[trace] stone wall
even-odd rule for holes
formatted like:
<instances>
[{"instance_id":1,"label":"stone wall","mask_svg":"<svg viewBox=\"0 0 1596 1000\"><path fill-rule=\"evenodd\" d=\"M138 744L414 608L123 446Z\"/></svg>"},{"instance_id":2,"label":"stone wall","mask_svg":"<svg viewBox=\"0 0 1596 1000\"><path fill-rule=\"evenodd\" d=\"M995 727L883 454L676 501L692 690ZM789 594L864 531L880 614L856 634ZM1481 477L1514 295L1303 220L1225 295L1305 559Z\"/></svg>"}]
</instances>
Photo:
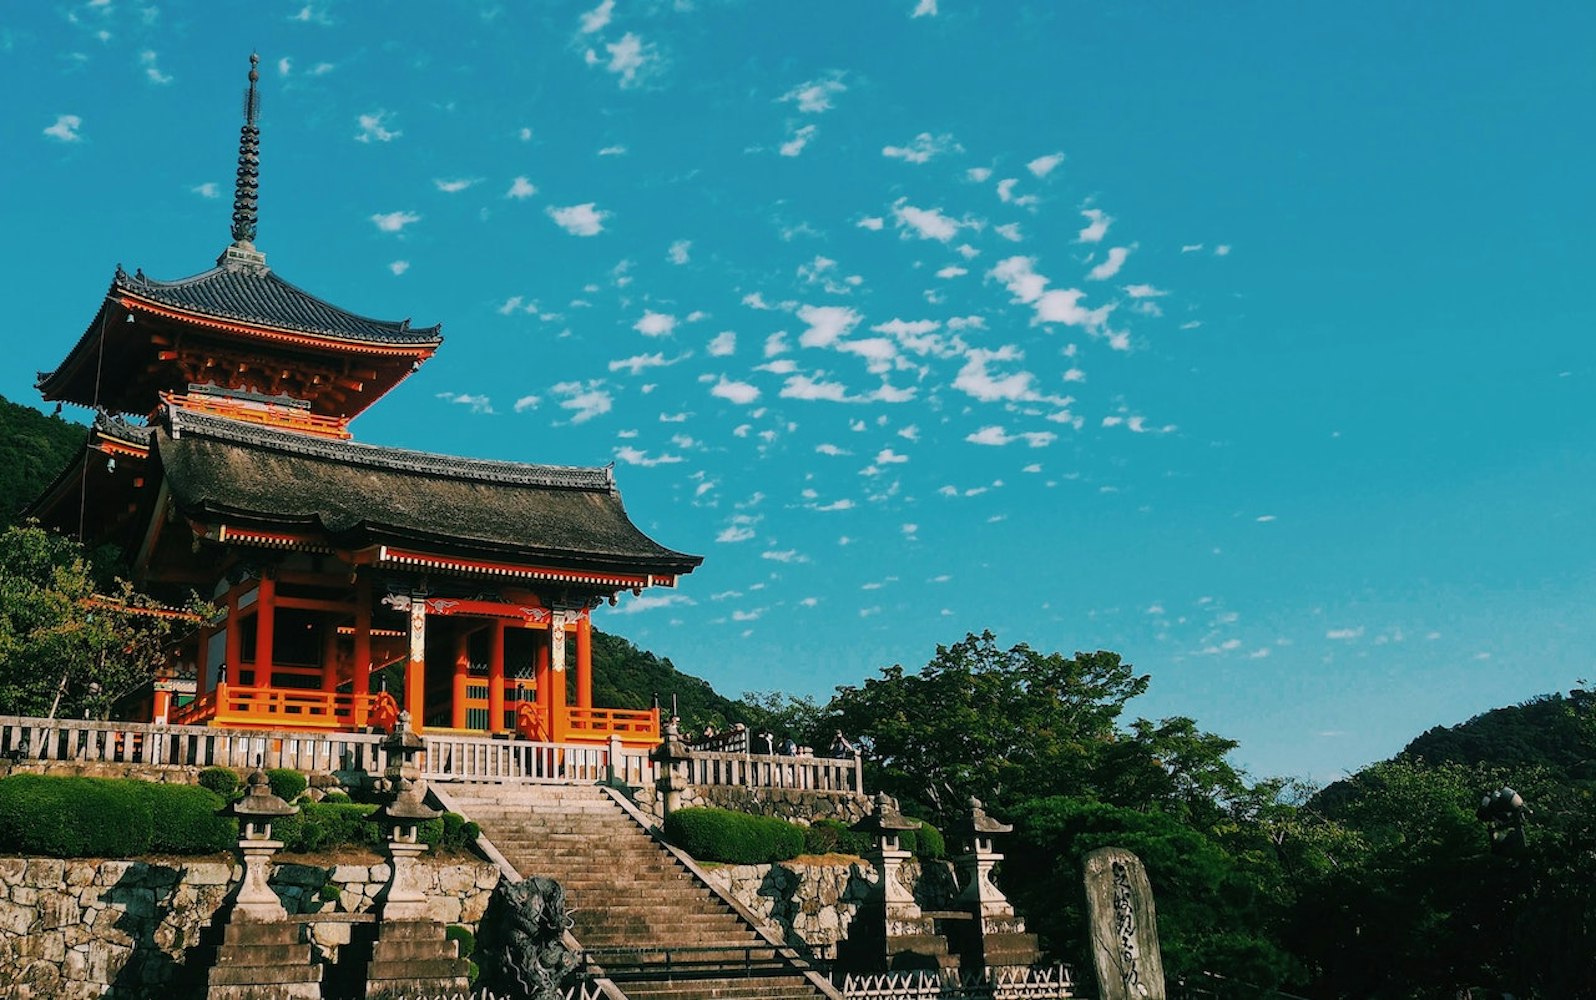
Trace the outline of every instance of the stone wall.
<instances>
[{"instance_id":1,"label":"stone wall","mask_svg":"<svg viewBox=\"0 0 1596 1000\"><path fill-rule=\"evenodd\" d=\"M682 793L683 808L709 806L760 815L773 816L806 824L820 818L834 819L850 825L870 813L869 797L852 793L778 788L714 785L691 785ZM652 786L637 790L635 803L658 824L664 822L658 792Z\"/></svg>"},{"instance_id":2,"label":"stone wall","mask_svg":"<svg viewBox=\"0 0 1596 1000\"><path fill-rule=\"evenodd\" d=\"M242 877L241 866L218 860L130 861L63 860L0 857L0 997L6 1000L168 997L184 978L185 949L193 948ZM297 864L273 865L271 883L291 913L366 914L392 874L387 863L320 866ZM428 898L435 920L475 928L501 875L495 866L474 860L423 860L418 863L415 877ZM311 938L320 957L335 962L338 946L349 941L351 924L346 920L311 923Z\"/></svg>"},{"instance_id":3,"label":"stone wall","mask_svg":"<svg viewBox=\"0 0 1596 1000\"><path fill-rule=\"evenodd\" d=\"M835 958L837 944L848 936L849 929L861 905L878 891L879 875L867 861L855 860L832 863L787 862L761 865L726 865L706 868L709 879L751 911L765 919L791 946L808 949L816 958ZM951 865L946 862L921 862L911 859L900 868L900 875L924 910L953 909L953 899L957 892Z\"/></svg>"}]
</instances>

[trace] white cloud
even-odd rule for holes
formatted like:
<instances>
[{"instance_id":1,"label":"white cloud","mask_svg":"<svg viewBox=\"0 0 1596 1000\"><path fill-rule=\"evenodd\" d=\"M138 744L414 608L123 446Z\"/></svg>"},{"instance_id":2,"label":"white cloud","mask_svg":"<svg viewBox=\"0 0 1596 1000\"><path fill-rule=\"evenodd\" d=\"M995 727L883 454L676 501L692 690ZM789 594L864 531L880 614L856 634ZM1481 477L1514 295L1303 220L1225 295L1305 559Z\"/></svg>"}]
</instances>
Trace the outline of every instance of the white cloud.
<instances>
[{"instance_id":1,"label":"white cloud","mask_svg":"<svg viewBox=\"0 0 1596 1000\"><path fill-rule=\"evenodd\" d=\"M882 337L876 337L838 342L835 347L842 352L855 354L866 360L868 370L874 374L884 375L893 369L892 361L899 355L895 341Z\"/></svg>"},{"instance_id":2,"label":"white cloud","mask_svg":"<svg viewBox=\"0 0 1596 1000\"><path fill-rule=\"evenodd\" d=\"M219 185L215 182L207 182L195 186L190 189L191 192L208 199L220 198L220 192Z\"/></svg>"},{"instance_id":3,"label":"white cloud","mask_svg":"<svg viewBox=\"0 0 1596 1000\"><path fill-rule=\"evenodd\" d=\"M1100 242L1105 236L1114 219L1101 210L1094 208L1081 210L1081 215L1088 220L1088 224L1078 232L1077 242L1094 244Z\"/></svg>"},{"instance_id":4,"label":"white cloud","mask_svg":"<svg viewBox=\"0 0 1596 1000\"><path fill-rule=\"evenodd\" d=\"M685 461L680 455L664 454L657 456L651 456L646 452L630 446L621 446L614 451L617 460L627 464L645 467L652 467L665 464L677 464Z\"/></svg>"},{"instance_id":5,"label":"white cloud","mask_svg":"<svg viewBox=\"0 0 1596 1000\"><path fill-rule=\"evenodd\" d=\"M292 60L288 57L281 57L277 64L277 68L280 75L285 77L290 74L292 66Z\"/></svg>"},{"instance_id":6,"label":"white cloud","mask_svg":"<svg viewBox=\"0 0 1596 1000\"><path fill-rule=\"evenodd\" d=\"M1232 249L1230 245L1226 244L1216 245L1213 251L1214 255L1222 257L1230 254Z\"/></svg>"},{"instance_id":7,"label":"white cloud","mask_svg":"<svg viewBox=\"0 0 1596 1000\"><path fill-rule=\"evenodd\" d=\"M1326 636L1327 639L1339 641L1347 641L1359 638L1363 635L1365 630L1362 626L1334 629L1327 631Z\"/></svg>"},{"instance_id":8,"label":"white cloud","mask_svg":"<svg viewBox=\"0 0 1596 1000\"><path fill-rule=\"evenodd\" d=\"M667 361L661 352L650 354L640 354L628 358L612 360L608 363L608 371L615 372L624 370L635 376L648 369L668 366L681 358Z\"/></svg>"},{"instance_id":9,"label":"white cloud","mask_svg":"<svg viewBox=\"0 0 1596 1000\"><path fill-rule=\"evenodd\" d=\"M917 4L910 15L912 19L928 16L936 16L938 12L938 0L918 0Z\"/></svg>"},{"instance_id":10,"label":"white cloud","mask_svg":"<svg viewBox=\"0 0 1596 1000\"><path fill-rule=\"evenodd\" d=\"M1007 401L1018 401L1036 398L1033 375L1025 370L1005 375L994 374L987 366L994 361L1015 361L1023 357L1017 348L1005 346L996 350L975 348L969 351L966 362L955 378L954 387L982 402Z\"/></svg>"},{"instance_id":11,"label":"white cloud","mask_svg":"<svg viewBox=\"0 0 1596 1000\"><path fill-rule=\"evenodd\" d=\"M1034 270L1034 258L1015 256L1002 260L989 272L989 276L1002 281L1017 301L1033 305L1036 314L1033 323L1052 323L1084 327L1095 332L1101 329L1114 307L1112 303L1091 311L1079 304L1085 293L1077 289L1062 289L1046 290L1048 279Z\"/></svg>"},{"instance_id":12,"label":"white cloud","mask_svg":"<svg viewBox=\"0 0 1596 1000\"><path fill-rule=\"evenodd\" d=\"M988 446L1003 446L1018 441L1024 441L1029 447L1036 448L1044 447L1056 440L1056 434L1049 432L1022 432L1011 435L1002 427L994 425L985 427L966 436L965 440L971 443Z\"/></svg>"},{"instance_id":13,"label":"white cloud","mask_svg":"<svg viewBox=\"0 0 1596 1000\"><path fill-rule=\"evenodd\" d=\"M622 600L616 608L610 610L610 614L631 614L651 610L676 606L693 605L695 602L685 594L646 594L639 596L629 596Z\"/></svg>"},{"instance_id":14,"label":"white cloud","mask_svg":"<svg viewBox=\"0 0 1596 1000\"><path fill-rule=\"evenodd\" d=\"M524 142L531 141L533 134L533 130L528 127L521 127L517 133L517 137L520 141Z\"/></svg>"},{"instance_id":15,"label":"white cloud","mask_svg":"<svg viewBox=\"0 0 1596 1000\"><path fill-rule=\"evenodd\" d=\"M670 245L667 252L667 259L671 264L684 265L689 262L690 256L691 241L685 240L677 240Z\"/></svg>"},{"instance_id":16,"label":"white cloud","mask_svg":"<svg viewBox=\"0 0 1596 1000\"><path fill-rule=\"evenodd\" d=\"M732 331L723 331L711 340L707 348L707 353L711 356L719 357L728 356L735 352L736 344L736 334Z\"/></svg>"},{"instance_id":17,"label":"white cloud","mask_svg":"<svg viewBox=\"0 0 1596 1000\"><path fill-rule=\"evenodd\" d=\"M456 393L445 391L434 394L438 398L443 399L452 403L467 406L472 413L493 414L491 399L486 394Z\"/></svg>"},{"instance_id":18,"label":"white cloud","mask_svg":"<svg viewBox=\"0 0 1596 1000\"><path fill-rule=\"evenodd\" d=\"M601 30L611 22L614 5L614 0L603 0L600 4L592 10L582 14L580 18L580 31L584 34L591 34Z\"/></svg>"},{"instance_id":19,"label":"white cloud","mask_svg":"<svg viewBox=\"0 0 1596 1000\"><path fill-rule=\"evenodd\" d=\"M1089 280L1105 280L1114 276L1119 272L1132 248L1120 246L1109 249L1107 258L1091 270L1088 275Z\"/></svg>"},{"instance_id":20,"label":"white cloud","mask_svg":"<svg viewBox=\"0 0 1596 1000\"><path fill-rule=\"evenodd\" d=\"M524 176L516 176L513 180L512 184L504 197L519 200L523 200L536 194L537 188Z\"/></svg>"},{"instance_id":21,"label":"white cloud","mask_svg":"<svg viewBox=\"0 0 1596 1000\"><path fill-rule=\"evenodd\" d=\"M849 400L847 387L841 383L821 381L803 374L795 374L787 379L780 393L780 397L810 401L817 400L836 402L844 402Z\"/></svg>"},{"instance_id":22,"label":"white cloud","mask_svg":"<svg viewBox=\"0 0 1596 1000\"><path fill-rule=\"evenodd\" d=\"M645 310L643 316L633 325L633 329L647 337L656 337L670 335L674 330L678 320L674 315Z\"/></svg>"},{"instance_id":23,"label":"white cloud","mask_svg":"<svg viewBox=\"0 0 1596 1000\"><path fill-rule=\"evenodd\" d=\"M457 193L466 189L479 182L478 178L460 178L458 179L435 179L434 184L439 191L446 193Z\"/></svg>"},{"instance_id":24,"label":"white cloud","mask_svg":"<svg viewBox=\"0 0 1596 1000\"><path fill-rule=\"evenodd\" d=\"M421 220L421 215L406 211L396 211L371 216L371 221L383 232L396 233L402 231L406 226Z\"/></svg>"},{"instance_id":25,"label":"white cloud","mask_svg":"<svg viewBox=\"0 0 1596 1000\"><path fill-rule=\"evenodd\" d=\"M934 136L928 132L919 133L907 146L883 146L882 153L884 157L901 159L909 163L922 164L943 153L962 151L962 147L948 134Z\"/></svg>"},{"instance_id":26,"label":"white cloud","mask_svg":"<svg viewBox=\"0 0 1596 1000\"><path fill-rule=\"evenodd\" d=\"M860 219L857 223L857 227L879 232L884 226L884 220L880 217L867 217Z\"/></svg>"},{"instance_id":27,"label":"white cloud","mask_svg":"<svg viewBox=\"0 0 1596 1000\"><path fill-rule=\"evenodd\" d=\"M566 382L557 384L551 388L556 394L566 397L559 402L561 408L573 411L572 423L582 423L608 412L613 408L613 400L609 392L602 388L603 382L595 380L586 382Z\"/></svg>"},{"instance_id":28,"label":"white cloud","mask_svg":"<svg viewBox=\"0 0 1596 1000\"><path fill-rule=\"evenodd\" d=\"M1028 170L1035 176L1039 178L1045 177L1049 174L1064 161L1065 157L1061 151L1034 158L1026 164Z\"/></svg>"},{"instance_id":29,"label":"white cloud","mask_svg":"<svg viewBox=\"0 0 1596 1000\"><path fill-rule=\"evenodd\" d=\"M1134 284L1123 287L1123 291L1133 299L1145 299L1165 296L1169 293L1150 284Z\"/></svg>"},{"instance_id":30,"label":"white cloud","mask_svg":"<svg viewBox=\"0 0 1596 1000\"><path fill-rule=\"evenodd\" d=\"M901 464L909 462L908 456L897 453L889 447L880 450L874 460L877 465Z\"/></svg>"},{"instance_id":31,"label":"white cloud","mask_svg":"<svg viewBox=\"0 0 1596 1000\"><path fill-rule=\"evenodd\" d=\"M546 208L546 212L553 221L572 235L587 237L595 235L603 231L603 221L609 217L610 213L596 209L595 203L590 202L571 206Z\"/></svg>"},{"instance_id":32,"label":"white cloud","mask_svg":"<svg viewBox=\"0 0 1596 1000\"><path fill-rule=\"evenodd\" d=\"M601 65L609 72L620 77L619 84L624 90L636 86L647 74L652 64L657 63L659 58L654 46L645 44L637 34L628 32L617 42L603 44L609 56L607 61L592 49L588 49L584 58L589 66Z\"/></svg>"},{"instance_id":33,"label":"white cloud","mask_svg":"<svg viewBox=\"0 0 1596 1000\"><path fill-rule=\"evenodd\" d=\"M157 62L158 57L156 51L146 50L140 53L140 63L144 67L147 81L159 85L166 85L171 83L173 78L169 75L162 73L158 67Z\"/></svg>"},{"instance_id":34,"label":"white cloud","mask_svg":"<svg viewBox=\"0 0 1596 1000\"><path fill-rule=\"evenodd\" d=\"M844 511L852 509L856 506L854 501L847 498L843 498L828 504L820 505L815 506L813 509L820 512L827 512Z\"/></svg>"},{"instance_id":35,"label":"white cloud","mask_svg":"<svg viewBox=\"0 0 1596 1000\"><path fill-rule=\"evenodd\" d=\"M384 110L359 115L357 121L361 131L354 136L356 140L364 143L379 142L390 142L403 134L400 130L388 128L390 114Z\"/></svg>"},{"instance_id":36,"label":"white cloud","mask_svg":"<svg viewBox=\"0 0 1596 1000\"><path fill-rule=\"evenodd\" d=\"M968 269L955 265L949 265L940 269L935 273L937 278L949 279L962 276L968 273Z\"/></svg>"},{"instance_id":37,"label":"white cloud","mask_svg":"<svg viewBox=\"0 0 1596 1000\"><path fill-rule=\"evenodd\" d=\"M618 156L626 155L629 149L624 145L617 144L604 147L598 150L597 155L601 157Z\"/></svg>"},{"instance_id":38,"label":"white cloud","mask_svg":"<svg viewBox=\"0 0 1596 1000\"><path fill-rule=\"evenodd\" d=\"M388 265L392 274L399 276L405 273L410 267L410 262L405 260L395 260Z\"/></svg>"},{"instance_id":39,"label":"white cloud","mask_svg":"<svg viewBox=\"0 0 1596 1000\"><path fill-rule=\"evenodd\" d=\"M957 233L961 225L959 221L945 215L937 208L923 209L908 204L906 199L901 198L893 204L893 213L896 224L900 229L908 228L922 239L932 239L945 243L952 239Z\"/></svg>"},{"instance_id":40,"label":"white cloud","mask_svg":"<svg viewBox=\"0 0 1596 1000\"><path fill-rule=\"evenodd\" d=\"M514 412L520 413L537 408L541 402L541 397L534 395L527 395L517 399L513 405Z\"/></svg>"},{"instance_id":41,"label":"white cloud","mask_svg":"<svg viewBox=\"0 0 1596 1000\"><path fill-rule=\"evenodd\" d=\"M82 125L82 120L80 116L69 114L58 115L56 122L42 130L44 135L63 142L78 142L82 140L82 136L79 131Z\"/></svg>"},{"instance_id":42,"label":"white cloud","mask_svg":"<svg viewBox=\"0 0 1596 1000\"><path fill-rule=\"evenodd\" d=\"M792 563L805 563L809 561L808 557L801 555L794 549L787 550L767 550L760 553L762 558L787 564Z\"/></svg>"},{"instance_id":43,"label":"white cloud","mask_svg":"<svg viewBox=\"0 0 1596 1000\"><path fill-rule=\"evenodd\" d=\"M818 307L805 305L798 309L798 317L809 325L799 339L801 346L808 348L818 348L831 347L839 338L848 334L862 319L861 315L851 308L835 306Z\"/></svg>"},{"instance_id":44,"label":"white cloud","mask_svg":"<svg viewBox=\"0 0 1596 1000\"><path fill-rule=\"evenodd\" d=\"M976 183L983 183L989 179L994 171L989 167L973 167L966 170L966 176L969 181Z\"/></svg>"},{"instance_id":45,"label":"white cloud","mask_svg":"<svg viewBox=\"0 0 1596 1000\"><path fill-rule=\"evenodd\" d=\"M830 443L823 443L816 446L815 452L829 456L846 456L852 453L835 445Z\"/></svg>"},{"instance_id":46,"label":"white cloud","mask_svg":"<svg viewBox=\"0 0 1596 1000\"><path fill-rule=\"evenodd\" d=\"M728 380L725 375L721 375L716 385L712 387L710 391L712 395L729 400L734 403L744 405L751 403L758 399L760 392L758 388L747 382Z\"/></svg>"},{"instance_id":47,"label":"white cloud","mask_svg":"<svg viewBox=\"0 0 1596 1000\"><path fill-rule=\"evenodd\" d=\"M801 154L804 149L813 137L817 130L816 125L810 124L798 128L791 133L787 141L779 147L779 154L784 157L795 157Z\"/></svg>"},{"instance_id":48,"label":"white cloud","mask_svg":"<svg viewBox=\"0 0 1596 1000\"><path fill-rule=\"evenodd\" d=\"M800 113L813 114L822 113L833 108L832 97L847 90L838 73L833 75L804 83L795 87L782 96L779 101L796 103Z\"/></svg>"}]
</instances>

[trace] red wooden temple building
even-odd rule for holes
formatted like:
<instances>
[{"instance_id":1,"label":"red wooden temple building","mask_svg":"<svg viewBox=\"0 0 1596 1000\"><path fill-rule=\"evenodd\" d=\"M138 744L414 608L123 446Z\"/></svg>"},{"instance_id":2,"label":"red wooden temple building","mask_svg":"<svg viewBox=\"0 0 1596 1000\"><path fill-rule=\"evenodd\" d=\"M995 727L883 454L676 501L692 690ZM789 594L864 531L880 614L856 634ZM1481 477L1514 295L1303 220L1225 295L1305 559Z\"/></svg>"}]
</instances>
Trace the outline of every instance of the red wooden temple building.
<instances>
[{"instance_id":1,"label":"red wooden temple building","mask_svg":"<svg viewBox=\"0 0 1596 1000\"><path fill-rule=\"evenodd\" d=\"M560 742L658 742L659 713L593 705L591 611L625 593L674 584L702 560L660 546L632 523L623 506L611 470L464 459L353 442L348 424L434 354L442 342L439 328L370 319L333 306L278 277L256 248L258 147L255 57L252 61L230 243L213 269L178 281L159 281L118 269L90 326L56 369L38 378L43 398L97 408L88 447L33 505L33 515L88 542L120 544L140 588L178 603L193 590L223 609L172 650L173 674L193 676L194 696L180 705L170 678L157 681L151 703L155 721L280 729L390 727L403 707L421 730L500 734Z\"/></svg>"}]
</instances>

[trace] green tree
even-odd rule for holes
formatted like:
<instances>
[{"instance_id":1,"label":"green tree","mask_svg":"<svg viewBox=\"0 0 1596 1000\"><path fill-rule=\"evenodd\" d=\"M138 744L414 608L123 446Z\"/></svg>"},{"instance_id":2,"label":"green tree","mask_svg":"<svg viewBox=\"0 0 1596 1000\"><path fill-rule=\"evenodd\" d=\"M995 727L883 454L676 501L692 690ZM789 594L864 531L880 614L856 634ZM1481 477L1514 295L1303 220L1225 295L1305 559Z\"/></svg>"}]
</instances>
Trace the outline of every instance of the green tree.
<instances>
[{"instance_id":1,"label":"green tree","mask_svg":"<svg viewBox=\"0 0 1596 1000\"><path fill-rule=\"evenodd\" d=\"M864 745L873 786L926 803L945 816L953 814L972 793L998 806L1024 797L1077 788L1087 777L1101 748L1116 737L1115 724L1127 701L1145 691L1148 681L1115 653L1042 654L1023 644L1003 650L989 631L937 649L929 664L913 674L894 664L858 687L840 686L829 708L840 728Z\"/></svg>"},{"instance_id":2,"label":"green tree","mask_svg":"<svg viewBox=\"0 0 1596 1000\"><path fill-rule=\"evenodd\" d=\"M83 448L87 432L84 427L0 398L0 521L10 523L25 506L37 497Z\"/></svg>"},{"instance_id":3,"label":"green tree","mask_svg":"<svg viewBox=\"0 0 1596 1000\"><path fill-rule=\"evenodd\" d=\"M103 589L96 587L97 570L78 542L29 525L9 527L0 537L0 714L46 716L60 691L58 717L103 716L114 698L150 677L155 667L164 662L166 642L172 630L172 618L138 613L136 609L154 606L122 581Z\"/></svg>"}]
</instances>

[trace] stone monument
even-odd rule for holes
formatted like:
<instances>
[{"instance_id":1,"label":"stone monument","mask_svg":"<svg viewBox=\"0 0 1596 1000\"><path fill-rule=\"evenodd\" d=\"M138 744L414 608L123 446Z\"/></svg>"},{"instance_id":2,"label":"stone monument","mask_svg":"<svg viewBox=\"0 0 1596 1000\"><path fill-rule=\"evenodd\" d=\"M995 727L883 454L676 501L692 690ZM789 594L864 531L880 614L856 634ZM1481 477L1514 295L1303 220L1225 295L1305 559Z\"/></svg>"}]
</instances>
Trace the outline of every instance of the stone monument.
<instances>
[{"instance_id":1,"label":"stone monument","mask_svg":"<svg viewBox=\"0 0 1596 1000\"><path fill-rule=\"evenodd\" d=\"M1094 965L1099 985L1099 1000L1166 1000L1165 982L1156 925L1156 915L1151 887L1142 863L1136 855L1122 848L1104 847L1089 853L1084 860L1084 876L1090 937L1092 941Z\"/></svg>"},{"instance_id":2,"label":"stone monument","mask_svg":"<svg viewBox=\"0 0 1596 1000\"><path fill-rule=\"evenodd\" d=\"M872 812L851 828L875 836L877 846L864 856L878 872L878 896L862 905L838 958L844 967L862 971L879 971L884 969L946 969L958 965L958 959L950 953L947 939L936 932L935 919L923 911L914 896L902 866L913 856L899 845L902 831L919 829L919 822L902 816L897 801L883 792L874 796Z\"/></svg>"},{"instance_id":3,"label":"stone monument","mask_svg":"<svg viewBox=\"0 0 1596 1000\"><path fill-rule=\"evenodd\" d=\"M1013 827L989 816L980 800L972 796L968 801L968 813L949 830L962 844L964 851L954 859L962 889L956 903L970 911L974 930L964 948L966 968L977 970L992 967L1029 967L1039 959L1039 951L1036 936L1026 932L1024 921L1016 913L1011 903L991 879L992 870L1003 857L993 846L994 836L1012 832Z\"/></svg>"}]
</instances>

